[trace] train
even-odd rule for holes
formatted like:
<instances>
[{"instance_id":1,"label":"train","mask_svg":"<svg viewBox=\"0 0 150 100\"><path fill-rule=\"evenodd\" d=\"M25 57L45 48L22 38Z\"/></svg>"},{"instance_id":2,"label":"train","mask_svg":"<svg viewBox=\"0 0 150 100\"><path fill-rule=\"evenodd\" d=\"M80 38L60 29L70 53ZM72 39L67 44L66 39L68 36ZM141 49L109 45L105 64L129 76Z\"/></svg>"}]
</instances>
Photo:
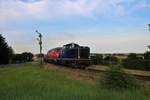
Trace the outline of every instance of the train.
<instances>
[{"instance_id":1,"label":"train","mask_svg":"<svg viewBox=\"0 0 150 100\"><path fill-rule=\"evenodd\" d=\"M71 67L80 68L84 69L90 65L91 64L90 55L90 48L87 46L81 46L78 44L74 43L70 43L65 45L64 45L61 47L57 47L52 49L47 52L45 59L46 62L51 63L63 65Z\"/></svg>"}]
</instances>

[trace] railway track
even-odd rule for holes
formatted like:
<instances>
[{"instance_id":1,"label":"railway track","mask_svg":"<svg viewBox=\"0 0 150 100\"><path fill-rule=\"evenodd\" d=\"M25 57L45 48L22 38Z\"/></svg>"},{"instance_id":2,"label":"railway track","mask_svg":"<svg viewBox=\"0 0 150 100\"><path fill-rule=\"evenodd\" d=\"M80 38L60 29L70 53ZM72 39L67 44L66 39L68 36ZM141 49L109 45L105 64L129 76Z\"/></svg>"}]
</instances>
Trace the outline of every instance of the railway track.
<instances>
[{"instance_id":1,"label":"railway track","mask_svg":"<svg viewBox=\"0 0 150 100\"><path fill-rule=\"evenodd\" d=\"M134 76L138 79L148 81L150 81L150 71L147 71L135 70L123 69L126 74L129 74ZM90 67L85 70L87 70L95 73L106 72L108 68L109 67L104 66L106 67L102 66L102 68L97 69L99 68L90 68Z\"/></svg>"},{"instance_id":2,"label":"railway track","mask_svg":"<svg viewBox=\"0 0 150 100\"><path fill-rule=\"evenodd\" d=\"M105 66L99 66L95 67L91 66L86 68L87 69L81 69L65 66L53 64L51 65L52 64L47 64L55 67L57 67L57 69L62 70L60 69L64 70L68 70L71 72L69 73L74 72L78 72L87 74L88 72L88 76L89 74L91 78L95 77L100 73L106 72L109 67ZM136 70L122 69L126 72L125 73L135 76L137 79L146 81L150 81L150 71L146 71Z\"/></svg>"}]
</instances>

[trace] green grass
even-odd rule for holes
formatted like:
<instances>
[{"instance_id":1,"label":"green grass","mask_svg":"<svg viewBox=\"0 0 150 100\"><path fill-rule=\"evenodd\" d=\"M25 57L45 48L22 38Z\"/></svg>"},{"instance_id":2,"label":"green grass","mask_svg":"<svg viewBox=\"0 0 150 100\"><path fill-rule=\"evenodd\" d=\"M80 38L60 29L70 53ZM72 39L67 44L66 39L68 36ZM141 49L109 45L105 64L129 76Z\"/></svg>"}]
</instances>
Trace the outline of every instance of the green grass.
<instances>
[{"instance_id":1,"label":"green grass","mask_svg":"<svg viewBox=\"0 0 150 100\"><path fill-rule=\"evenodd\" d=\"M4 68L0 68L0 100L150 100L150 96L148 93L141 89L129 91L117 91L101 89L96 86L86 83L78 81L72 79L68 79L65 75L58 73L57 71L47 70L40 68L37 64L33 63L27 63L29 64L25 64L19 65L15 67Z\"/></svg>"}]
</instances>

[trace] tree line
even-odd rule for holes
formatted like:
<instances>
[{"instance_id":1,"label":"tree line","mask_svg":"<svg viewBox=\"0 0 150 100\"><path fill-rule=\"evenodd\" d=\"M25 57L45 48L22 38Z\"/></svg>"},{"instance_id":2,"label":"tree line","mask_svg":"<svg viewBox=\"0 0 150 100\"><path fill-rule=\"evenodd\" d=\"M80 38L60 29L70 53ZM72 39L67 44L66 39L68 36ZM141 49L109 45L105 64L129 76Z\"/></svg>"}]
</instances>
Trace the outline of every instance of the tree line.
<instances>
[{"instance_id":1,"label":"tree line","mask_svg":"<svg viewBox=\"0 0 150 100\"><path fill-rule=\"evenodd\" d=\"M126 58L121 59L116 56L112 54L113 55L109 54L111 55L96 54L93 56L91 56L92 64L98 65L96 64L107 65L120 65L125 68L132 69L146 70L150 71L150 52L148 51L144 53L139 55L140 54L132 53L128 54L126 57Z\"/></svg>"},{"instance_id":2,"label":"tree line","mask_svg":"<svg viewBox=\"0 0 150 100\"><path fill-rule=\"evenodd\" d=\"M135 53L133 53L129 54L127 58L122 61L122 63L123 67L133 69L147 70L150 71L150 51L149 53L148 51L143 54L144 55L139 56Z\"/></svg>"},{"instance_id":3,"label":"tree line","mask_svg":"<svg viewBox=\"0 0 150 100\"><path fill-rule=\"evenodd\" d=\"M33 57L33 54L30 52L24 52L20 54L15 54L13 48L10 46L9 46L4 37L0 34L0 64L5 64L16 63L20 63L25 62L32 61Z\"/></svg>"},{"instance_id":4,"label":"tree line","mask_svg":"<svg viewBox=\"0 0 150 100\"><path fill-rule=\"evenodd\" d=\"M98 65L96 64L110 65L114 65L118 63L119 63L119 59L117 57L110 54L108 55L99 54L95 54L91 56L92 65L93 64Z\"/></svg>"}]
</instances>

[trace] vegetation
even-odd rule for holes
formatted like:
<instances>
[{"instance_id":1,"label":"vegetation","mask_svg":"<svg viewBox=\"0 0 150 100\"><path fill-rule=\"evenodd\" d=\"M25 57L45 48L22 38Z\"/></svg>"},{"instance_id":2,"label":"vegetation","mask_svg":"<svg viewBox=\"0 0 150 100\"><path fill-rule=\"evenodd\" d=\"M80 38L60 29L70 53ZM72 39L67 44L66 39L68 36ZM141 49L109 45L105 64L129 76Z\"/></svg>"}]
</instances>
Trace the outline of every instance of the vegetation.
<instances>
[{"instance_id":1,"label":"vegetation","mask_svg":"<svg viewBox=\"0 0 150 100\"><path fill-rule=\"evenodd\" d=\"M103 55L101 54L95 54L95 56L91 56L92 62L92 63L96 65L97 64L102 64L103 62Z\"/></svg>"},{"instance_id":2,"label":"vegetation","mask_svg":"<svg viewBox=\"0 0 150 100\"><path fill-rule=\"evenodd\" d=\"M30 52L24 52L21 54L17 54L13 55L13 63L17 63L26 62L32 61L33 57L33 54Z\"/></svg>"},{"instance_id":3,"label":"vegetation","mask_svg":"<svg viewBox=\"0 0 150 100\"><path fill-rule=\"evenodd\" d=\"M97 65L96 64L110 65L114 65L119 63L119 62L118 58L112 55L109 55L105 56L101 54L94 54L96 55L91 57L93 64Z\"/></svg>"},{"instance_id":4,"label":"vegetation","mask_svg":"<svg viewBox=\"0 0 150 100\"><path fill-rule=\"evenodd\" d=\"M7 42L6 42L4 37L2 37L1 33L0 35L0 64L16 63L25 62L32 61L33 55L33 54L29 52L25 52L21 54L14 54L13 48L8 46Z\"/></svg>"},{"instance_id":5,"label":"vegetation","mask_svg":"<svg viewBox=\"0 0 150 100\"><path fill-rule=\"evenodd\" d=\"M94 54L94 56L91 56L91 57L93 64L109 65L110 66L114 65L118 65L119 64L125 68L130 69L134 69L143 70L150 71L150 52L146 52L143 54L130 53L127 57L128 58L120 59L114 55L106 55L98 54Z\"/></svg>"},{"instance_id":6,"label":"vegetation","mask_svg":"<svg viewBox=\"0 0 150 100\"><path fill-rule=\"evenodd\" d=\"M144 59L146 60L150 60L150 52L146 52L145 54L144 52Z\"/></svg>"},{"instance_id":7,"label":"vegetation","mask_svg":"<svg viewBox=\"0 0 150 100\"><path fill-rule=\"evenodd\" d=\"M146 52L146 54L145 52L143 57L139 57L135 54L133 53L129 54L127 58L123 60L122 65L126 68L133 69L146 70L150 71L150 52Z\"/></svg>"},{"instance_id":8,"label":"vegetation","mask_svg":"<svg viewBox=\"0 0 150 100\"><path fill-rule=\"evenodd\" d=\"M115 65L119 63L119 62L118 58L112 55L111 55L104 57L104 59L103 64L108 65Z\"/></svg>"},{"instance_id":9,"label":"vegetation","mask_svg":"<svg viewBox=\"0 0 150 100\"><path fill-rule=\"evenodd\" d=\"M85 82L84 81L82 82L67 78L68 77L63 74L53 70L47 70L43 68L43 69L38 66L34 63L30 63L26 64L23 64L12 67L6 68L1 68L0 71L0 100L61 100L111 100L149 100L150 98L150 93L149 89L146 90L144 89L131 90L119 91L105 89L101 89L97 88L97 85L92 85ZM146 88L150 88L148 87L147 87Z\"/></svg>"},{"instance_id":10,"label":"vegetation","mask_svg":"<svg viewBox=\"0 0 150 100\"><path fill-rule=\"evenodd\" d=\"M0 34L0 64L8 64L10 59L12 56L13 52L12 48L8 46L7 42L6 42L4 37Z\"/></svg>"},{"instance_id":11,"label":"vegetation","mask_svg":"<svg viewBox=\"0 0 150 100\"><path fill-rule=\"evenodd\" d=\"M111 68L106 71L100 81L100 85L101 84L103 88L112 89L118 90L125 89L132 89L137 87L137 82L134 78L129 75L128 75L124 72L120 66L112 66Z\"/></svg>"}]
</instances>

